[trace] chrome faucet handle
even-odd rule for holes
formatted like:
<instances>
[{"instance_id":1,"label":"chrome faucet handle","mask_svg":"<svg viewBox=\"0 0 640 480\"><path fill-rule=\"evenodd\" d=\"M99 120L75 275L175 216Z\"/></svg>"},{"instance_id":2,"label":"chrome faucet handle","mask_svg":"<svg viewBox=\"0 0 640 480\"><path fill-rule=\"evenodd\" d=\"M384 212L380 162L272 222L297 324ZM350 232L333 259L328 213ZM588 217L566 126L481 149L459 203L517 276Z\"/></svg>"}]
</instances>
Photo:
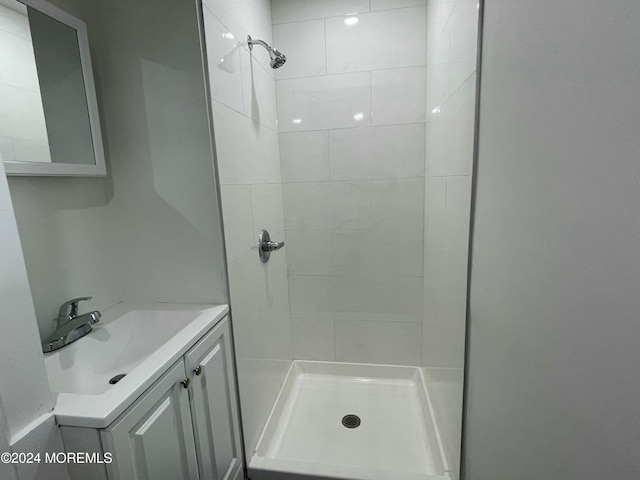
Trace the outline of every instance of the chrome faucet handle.
<instances>
[{"instance_id":1,"label":"chrome faucet handle","mask_svg":"<svg viewBox=\"0 0 640 480\"><path fill-rule=\"evenodd\" d=\"M58 320L59 325L61 321L67 321L77 316L78 314L78 302L83 301L91 300L93 298L90 296L87 297L79 297L68 301L64 303L60 306L57 320Z\"/></svg>"},{"instance_id":2,"label":"chrome faucet handle","mask_svg":"<svg viewBox=\"0 0 640 480\"><path fill-rule=\"evenodd\" d=\"M271 252L276 251L284 247L284 242L272 242L268 231L262 230L258 238L258 252L262 263L265 263L269 260Z\"/></svg>"},{"instance_id":3,"label":"chrome faucet handle","mask_svg":"<svg viewBox=\"0 0 640 480\"><path fill-rule=\"evenodd\" d=\"M267 245L262 247L270 252L275 251L276 251L284 247L284 242L276 242L270 241L265 244Z\"/></svg>"}]
</instances>

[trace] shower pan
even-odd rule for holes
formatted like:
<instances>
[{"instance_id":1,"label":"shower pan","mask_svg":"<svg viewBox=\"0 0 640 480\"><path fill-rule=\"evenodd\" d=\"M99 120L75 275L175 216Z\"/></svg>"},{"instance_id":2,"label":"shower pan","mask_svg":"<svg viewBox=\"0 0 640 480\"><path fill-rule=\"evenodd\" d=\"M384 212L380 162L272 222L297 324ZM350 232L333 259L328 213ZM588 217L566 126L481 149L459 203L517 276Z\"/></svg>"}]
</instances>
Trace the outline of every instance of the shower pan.
<instances>
[{"instance_id":1,"label":"shower pan","mask_svg":"<svg viewBox=\"0 0 640 480\"><path fill-rule=\"evenodd\" d=\"M323 480L333 478L370 480L386 478L397 480L447 480L449 468L435 418L431 401L421 369L412 367L324 362L294 361L249 466L252 480L279 480L295 474L302 478Z\"/></svg>"}]
</instances>

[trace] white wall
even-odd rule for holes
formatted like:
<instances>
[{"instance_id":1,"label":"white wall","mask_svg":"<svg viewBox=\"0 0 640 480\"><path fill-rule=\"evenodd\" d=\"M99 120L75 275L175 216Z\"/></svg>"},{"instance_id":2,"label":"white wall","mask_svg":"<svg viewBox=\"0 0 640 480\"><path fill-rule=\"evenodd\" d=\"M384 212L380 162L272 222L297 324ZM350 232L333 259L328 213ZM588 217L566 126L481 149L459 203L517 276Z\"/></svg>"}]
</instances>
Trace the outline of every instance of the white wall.
<instances>
[{"instance_id":1,"label":"white wall","mask_svg":"<svg viewBox=\"0 0 640 480\"><path fill-rule=\"evenodd\" d=\"M266 0L243 2L204 0L204 17L218 165L220 179L230 287L231 309L235 343L246 450L250 459L280 387L291 363L292 355L286 264L289 243L284 234L284 227L274 72L269 66L269 54L261 47L256 47L250 55L246 42L247 34L271 43L270 1ZM262 229L267 229L274 241L287 241L285 249L272 253L269 263L261 264L256 248L257 236ZM223 69L218 63L224 58Z\"/></svg>"},{"instance_id":2,"label":"white wall","mask_svg":"<svg viewBox=\"0 0 640 480\"><path fill-rule=\"evenodd\" d=\"M276 71L288 268L294 355L298 359L421 365L421 352L423 293L423 216L425 156L425 119L426 1L356 1L352 2L273 0L274 43L288 58L286 65Z\"/></svg>"},{"instance_id":3,"label":"white wall","mask_svg":"<svg viewBox=\"0 0 640 480\"><path fill-rule=\"evenodd\" d=\"M640 477L640 417L638 413L640 348L640 299L639 206L640 96L637 89L640 76L640 3L634 2L487 0L484 25L477 197L471 280L470 358L468 394L466 476L467 480L537 480L541 479L596 480L607 478L634 479Z\"/></svg>"},{"instance_id":4,"label":"white wall","mask_svg":"<svg viewBox=\"0 0 640 480\"><path fill-rule=\"evenodd\" d=\"M50 415L56 400L49 388L37 329L37 325L21 247L5 174L0 155L0 263L3 267L0 271L0 318L2 363L3 367L0 371L0 447L4 451L25 451L25 445L33 453L49 451L60 451L62 447L61 436ZM11 469L1 466L2 478L39 479L68 479L66 466L49 466L41 469L32 465L26 465Z\"/></svg>"},{"instance_id":5,"label":"white wall","mask_svg":"<svg viewBox=\"0 0 640 480\"><path fill-rule=\"evenodd\" d=\"M120 299L125 302L226 303L222 240L202 62L196 5L189 0L160 2L147 0L102 2L95 0L80 4L82 16L87 22L102 116L103 134L110 171L107 215L108 237L116 253L114 258Z\"/></svg>"},{"instance_id":6,"label":"white wall","mask_svg":"<svg viewBox=\"0 0 640 480\"><path fill-rule=\"evenodd\" d=\"M9 177L9 184L24 254L41 337L45 338L55 330L55 320L60 304L69 299L81 296L93 296L93 300L80 304L81 313L93 309L104 310L120 302L120 293L114 259L118 257L113 241L113 223L108 214L108 201L104 179L74 178Z\"/></svg>"}]
</instances>

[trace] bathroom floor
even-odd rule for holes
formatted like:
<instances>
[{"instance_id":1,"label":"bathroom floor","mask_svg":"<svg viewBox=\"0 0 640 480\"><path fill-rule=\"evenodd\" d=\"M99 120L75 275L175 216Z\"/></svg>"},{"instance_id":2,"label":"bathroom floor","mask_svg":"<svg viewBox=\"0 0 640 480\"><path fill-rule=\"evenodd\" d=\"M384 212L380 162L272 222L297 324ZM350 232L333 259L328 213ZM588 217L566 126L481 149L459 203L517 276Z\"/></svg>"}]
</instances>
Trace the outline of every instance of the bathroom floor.
<instances>
[{"instance_id":1,"label":"bathroom floor","mask_svg":"<svg viewBox=\"0 0 640 480\"><path fill-rule=\"evenodd\" d=\"M439 436L435 427L428 396L419 368L370 365L296 361L293 365L250 465L251 478L255 480L277 478L276 472L297 472L290 478L417 479L447 478ZM356 415L359 419L347 418L344 423L352 427L360 422L354 429L343 425L345 415Z\"/></svg>"}]
</instances>

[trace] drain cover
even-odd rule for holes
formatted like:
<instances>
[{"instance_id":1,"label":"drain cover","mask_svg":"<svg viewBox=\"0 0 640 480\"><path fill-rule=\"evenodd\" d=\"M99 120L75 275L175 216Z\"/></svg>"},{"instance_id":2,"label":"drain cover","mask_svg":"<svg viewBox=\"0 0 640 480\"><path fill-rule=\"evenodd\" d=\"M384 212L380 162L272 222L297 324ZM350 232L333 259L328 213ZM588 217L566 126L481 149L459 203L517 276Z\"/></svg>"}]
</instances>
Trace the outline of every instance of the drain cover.
<instances>
[{"instance_id":1,"label":"drain cover","mask_svg":"<svg viewBox=\"0 0 640 480\"><path fill-rule=\"evenodd\" d=\"M127 375L125 374L119 374L113 377L109 380L109 384L113 384L112 385L117 383L123 378Z\"/></svg>"},{"instance_id":2,"label":"drain cover","mask_svg":"<svg viewBox=\"0 0 640 480\"><path fill-rule=\"evenodd\" d=\"M349 415L345 415L342 419L342 423L346 428L353 429L358 427L361 423L361 418L354 414L347 414Z\"/></svg>"}]
</instances>

